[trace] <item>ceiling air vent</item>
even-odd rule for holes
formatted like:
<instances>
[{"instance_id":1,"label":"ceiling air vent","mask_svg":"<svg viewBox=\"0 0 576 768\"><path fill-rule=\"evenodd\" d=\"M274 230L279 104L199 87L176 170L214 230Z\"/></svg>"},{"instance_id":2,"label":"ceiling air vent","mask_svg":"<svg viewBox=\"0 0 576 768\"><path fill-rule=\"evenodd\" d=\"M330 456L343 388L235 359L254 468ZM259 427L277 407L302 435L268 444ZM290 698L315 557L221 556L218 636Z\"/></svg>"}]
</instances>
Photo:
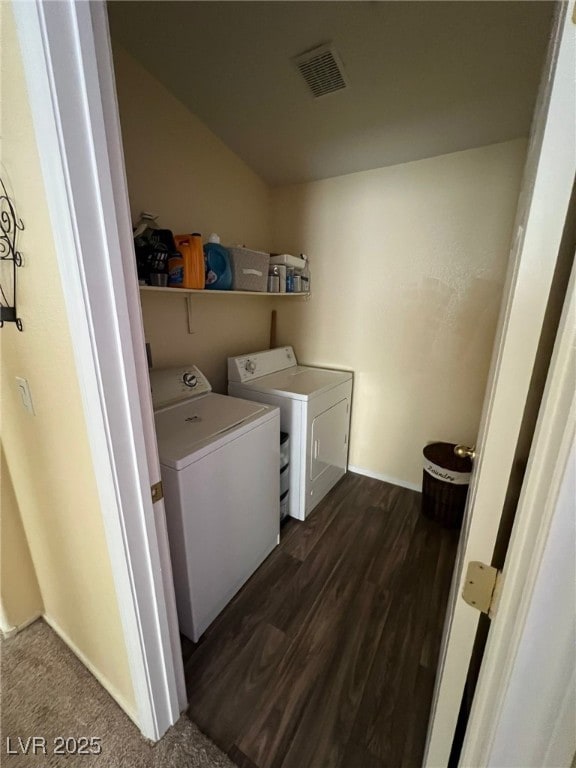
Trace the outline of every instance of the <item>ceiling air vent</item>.
<instances>
[{"instance_id":1,"label":"ceiling air vent","mask_svg":"<svg viewBox=\"0 0 576 768\"><path fill-rule=\"evenodd\" d=\"M348 84L340 58L332 44L325 44L297 56L293 60L315 98L346 88Z\"/></svg>"}]
</instances>

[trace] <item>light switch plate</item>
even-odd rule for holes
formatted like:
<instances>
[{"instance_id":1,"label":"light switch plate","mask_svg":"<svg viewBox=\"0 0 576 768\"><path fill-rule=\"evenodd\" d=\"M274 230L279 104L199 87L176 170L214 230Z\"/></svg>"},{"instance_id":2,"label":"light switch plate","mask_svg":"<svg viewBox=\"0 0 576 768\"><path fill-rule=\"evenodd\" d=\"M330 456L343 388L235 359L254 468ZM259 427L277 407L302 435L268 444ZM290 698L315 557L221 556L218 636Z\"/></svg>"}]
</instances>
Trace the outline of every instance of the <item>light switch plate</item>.
<instances>
[{"instance_id":1,"label":"light switch plate","mask_svg":"<svg viewBox=\"0 0 576 768\"><path fill-rule=\"evenodd\" d=\"M29 385L27 379L20 377L16 377L17 386L23 405L28 412L34 415L34 409L30 390Z\"/></svg>"}]
</instances>

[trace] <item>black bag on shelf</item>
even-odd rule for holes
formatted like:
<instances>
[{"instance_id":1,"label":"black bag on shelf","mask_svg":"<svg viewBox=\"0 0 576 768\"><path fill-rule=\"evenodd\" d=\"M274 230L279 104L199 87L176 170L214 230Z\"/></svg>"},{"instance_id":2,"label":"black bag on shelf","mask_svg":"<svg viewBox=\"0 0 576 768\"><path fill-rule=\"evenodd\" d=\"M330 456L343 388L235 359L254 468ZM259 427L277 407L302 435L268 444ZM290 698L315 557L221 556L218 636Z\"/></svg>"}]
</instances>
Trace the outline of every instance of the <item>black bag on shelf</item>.
<instances>
[{"instance_id":1,"label":"black bag on shelf","mask_svg":"<svg viewBox=\"0 0 576 768\"><path fill-rule=\"evenodd\" d=\"M179 255L172 231L165 229L159 229L148 227L134 238L138 278L140 283L151 285L150 274L168 274L168 261L171 257Z\"/></svg>"}]
</instances>

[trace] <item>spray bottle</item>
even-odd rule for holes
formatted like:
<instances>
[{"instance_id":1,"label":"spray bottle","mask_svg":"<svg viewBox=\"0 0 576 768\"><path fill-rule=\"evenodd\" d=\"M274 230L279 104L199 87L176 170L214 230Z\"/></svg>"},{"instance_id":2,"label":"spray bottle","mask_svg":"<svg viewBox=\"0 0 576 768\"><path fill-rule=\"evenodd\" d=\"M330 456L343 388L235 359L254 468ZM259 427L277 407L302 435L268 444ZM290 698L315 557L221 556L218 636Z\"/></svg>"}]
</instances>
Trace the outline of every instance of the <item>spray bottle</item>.
<instances>
[{"instance_id":1,"label":"spray bottle","mask_svg":"<svg viewBox=\"0 0 576 768\"><path fill-rule=\"evenodd\" d=\"M305 265L301 273L301 291L304 293L310 293L311 287L311 281L309 263L309 257L303 254L300 254L301 258L305 260Z\"/></svg>"}]
</instances>

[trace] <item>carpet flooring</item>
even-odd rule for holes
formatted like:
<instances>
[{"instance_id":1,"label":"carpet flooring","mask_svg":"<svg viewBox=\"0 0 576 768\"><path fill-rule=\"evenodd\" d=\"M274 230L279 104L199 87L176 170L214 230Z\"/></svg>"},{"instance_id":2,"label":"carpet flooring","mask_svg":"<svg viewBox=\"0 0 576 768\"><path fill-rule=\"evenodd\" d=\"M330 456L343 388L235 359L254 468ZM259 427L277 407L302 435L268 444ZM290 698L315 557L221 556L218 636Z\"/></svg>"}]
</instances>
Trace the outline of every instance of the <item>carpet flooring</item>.
<instances>
[{"instance_id":1,"label":"carpet flooring","mask_svg":"<svg viewBox=\"0 0 576 768\"><path fill-rule=\"evenodd\" d=\"M7 768L39 767L72 768L79 766L106 768L234 768L234 764L184 715L157 745L144 739L134 724L68 648L43 620L39 620L14 637L2 641L0 665L1 681L1 726L0 765ZM60 743L57 738L100 737L101 754L54 754L56 748L75 748L74 742ZM42 742L36 742L36 755L33 742L26 740L34 736L45 738L47 755L42 748Z\"/></svg>"}]
</instances>

